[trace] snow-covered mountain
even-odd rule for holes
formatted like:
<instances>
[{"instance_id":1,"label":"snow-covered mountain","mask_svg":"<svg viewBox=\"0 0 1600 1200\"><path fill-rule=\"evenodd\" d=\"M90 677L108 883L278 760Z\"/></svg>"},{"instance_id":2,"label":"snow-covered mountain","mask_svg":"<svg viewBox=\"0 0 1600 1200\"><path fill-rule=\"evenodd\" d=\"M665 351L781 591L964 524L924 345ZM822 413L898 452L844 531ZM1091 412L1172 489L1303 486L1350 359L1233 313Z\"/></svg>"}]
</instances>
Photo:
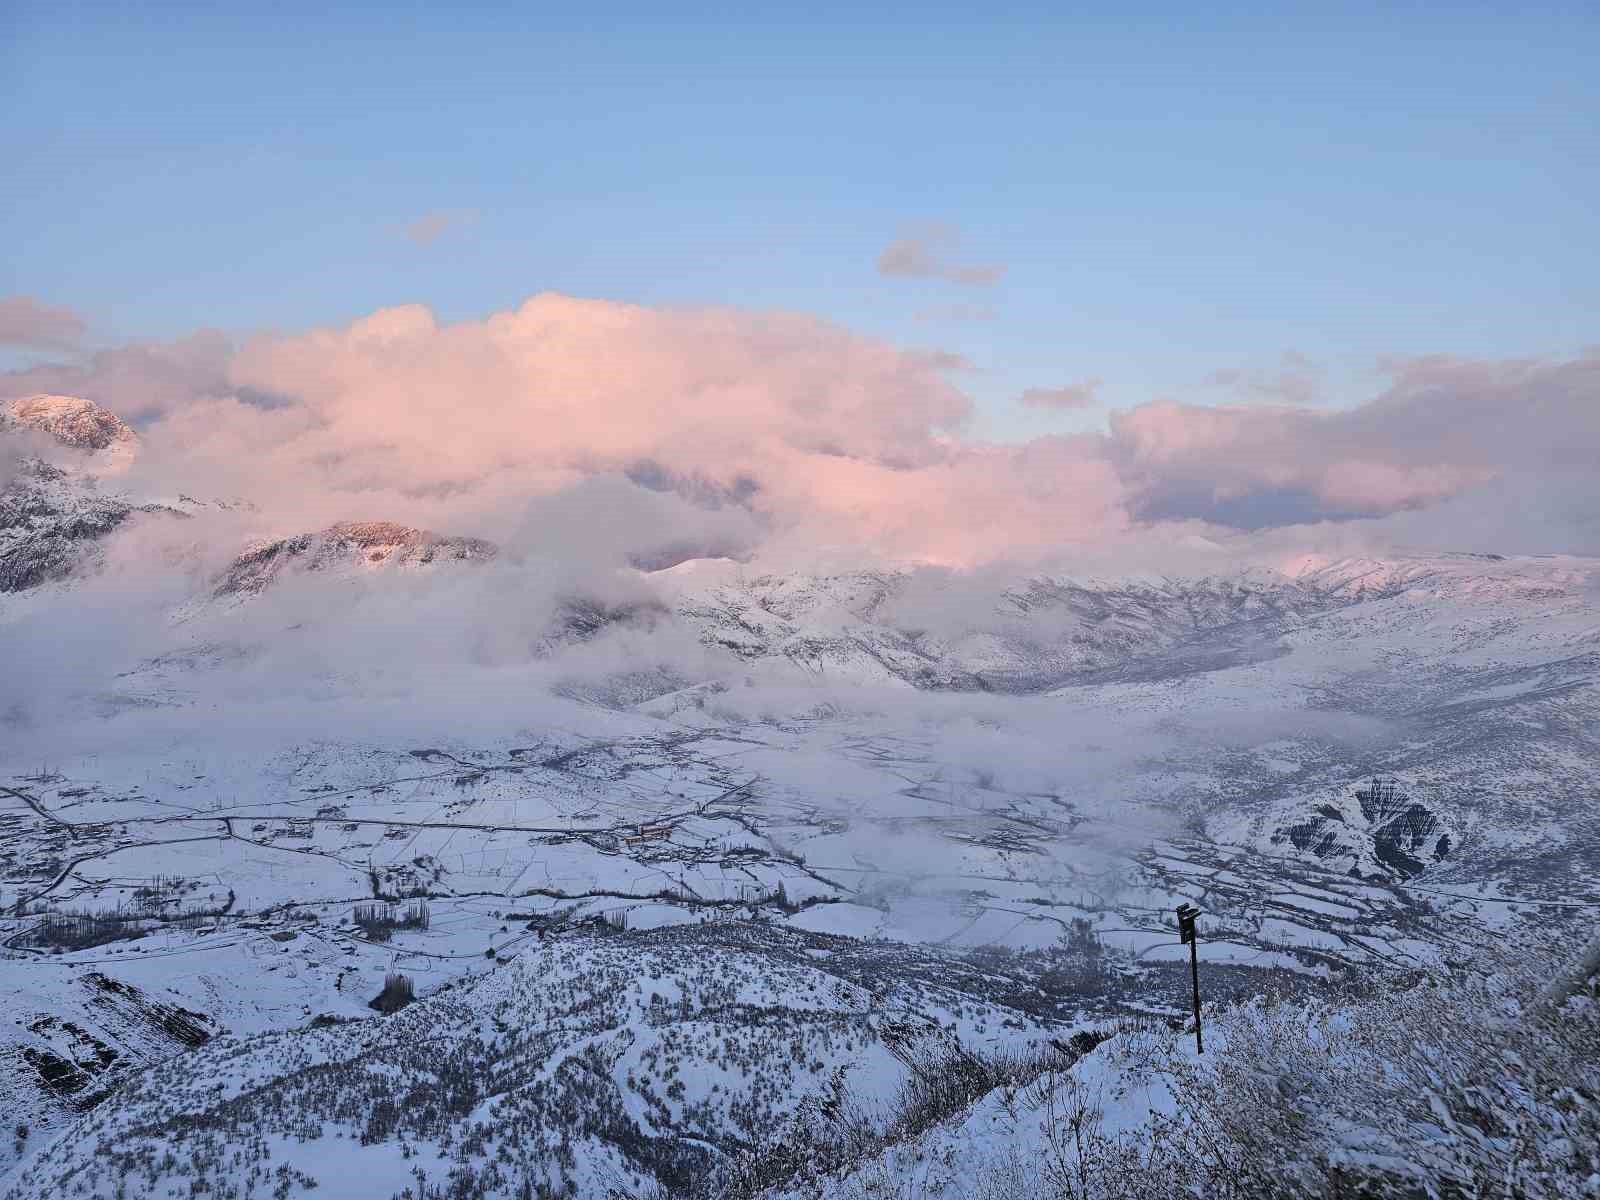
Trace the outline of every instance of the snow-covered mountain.
<instances>
[{"instance_id":1,"label":"snow-covered mountain","mask_svg":"<svg viewBox=\"0 0 1600 1200\"><path fill-rule=\"evenodd\" d=\"M91 401L76 397L47 394L39 394L0 402L0 430L28 430L48 435L62 445L84 452L96 470L110 470L126 465L138 452L139 438L132 428L114 413Z\"/></svg>"},{"instance_id":2,"label":"snow-covered mountain","mask_svg":"<svg viewBox=\"0 0 1600 1200\"><path fill-rule=\"evenodd\" d=\"M414 569L444 562L482 562L493 558L497 551L492 543L476 538L444 536L386 521L342 522L317 532L258 542L241 550L214 584L214 597L259 595L283 571L299 572L334 571L353 568L368 570L379 568Z\"/></svg>"},{"instance_id":3,"label":"snow-covered mountain","mask_svg":"<svg viewBox=\"0 0 1600 1200\"><path fill-rule=\"evenodd\" d=\"M117 491L114 481L138 453L138 435L114 414L88 401L65 396L38 395L0 403L0 592L16 592L90 568L97 560L97 542L139 513L173 515L178 510L159 503L137 501ZM49 451L53 462L40 455Z\"/></svg>"},{"instance_id":4,"label":"snow-covered mountain","mask_svg":"<svg viewBox=\"0 0 1600 1200\"><path fill-rule=\"evenodd\" d=\"M980 590L962 581L908 571L873 571L823 576L758 574L728 560L690 562L651 577L666 582L680 615L701 631L701 639L746 661L783 660L815 676L903 682L921 688L1034 694L1069 684L1175 676L1236 665L1284 651L1283 636L1333 611L1403 595L1465 601L1563 594L1592 578L1588 564L1524 559L1513 563L1474 556L1428 556L1393 560L1303 558L1274 569L1223 565L1213 575L1112 579L1052 574L1016 575ZM960 613L946 599L959 596Z\"/></svg>"},{"instance_id":5,"label":"snow-covered mountain","mask_svg":"<svg viewBox=\"0 0 1600 1200\"><path fill-rule=\"evenodd\" d=\"M62 579L92 560L95 542L119 526L136 512L135 506L119 496L101 493L94 480L35 459L22 463L0 493L0 591L20 591L48 581Z\"/></svg>"}]
</instances>

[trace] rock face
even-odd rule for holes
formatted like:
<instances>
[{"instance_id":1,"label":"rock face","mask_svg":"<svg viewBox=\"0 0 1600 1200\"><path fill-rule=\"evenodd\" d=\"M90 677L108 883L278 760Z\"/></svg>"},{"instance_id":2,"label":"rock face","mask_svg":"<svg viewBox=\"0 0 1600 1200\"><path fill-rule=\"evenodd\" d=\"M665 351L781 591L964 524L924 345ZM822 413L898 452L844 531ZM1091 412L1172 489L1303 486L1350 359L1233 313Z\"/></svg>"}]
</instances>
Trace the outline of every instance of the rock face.
<instances>
[{"instance_id":1,"label":"rock face","mask_svg":"<svg viewBox=\"0 0 1600 1200\"><path fill-rule=\"evenodd\" d=\"M91 481L34 459L24 463L16 478L0 492L0 592L18 591L70 575L83 561L93 542L119 526L138 509L124 500L99 493Z\"/></svg>"},{"instance_id":2,"label":"rock face","mask_svg":"<svg viewBox=\"0 0 1600 1200\"><path fill-rule=\"evenodd\" d=\"M493 558L498 550L492 543L478 538L445 536L391 522L343 522L314 533L306 533L251 545L234 560L216 583L213 595L218 598L258 596L285 568L309 571L382 567L417 568L448 561L483 561Z\"/></svg>"},{"instance_id":3,"label":"rock face","mask_svg":"<svg viewBox=\"0 0 1600 1200\"><path fill-rule=\"evenodd\" d=\"M1322 804L1299 821L1282 828L1272 840L1277 844L1287 840L1294 848L1322 860L1350 860L1351 874L1362 874L1362 867L1407 879L1450 856L1451 838L1435 812L1410 798L1394 779L1376 779L1353 793L1358 811L1349 813L1332 804Z\"/></svg>"},{"instance_id":4,"label":"rock face","mask_svg":"<svg viewBox=\"0 0 1600 1200\"><path fill-rule=\"evenodd\" d=\"M1403 877L1421 873L1425 865L1424 859L1438 861L1448 857L1450 843L1448 836L1440 832L1440 822L1431 810L1409 799L1394 780L1374 780L1368 787L1355 793L1363 815L1371 826L1375 856Z\"/></svg>"},{"instance_id":5,"label":"rock face","mask_svg":"<svg viewBox=\"0 0 1600 1200\"><path fill-rule=\"evenodd\" d=\"M95 556L95 543L137 512L173 511L161 505L141 505L101 490L97 477L125 465L137 450L138 436L114 414L89 401L67 396L38 395L0 403L0 436L19 431L46 434L62 446L82 453L80 461L56 466L26 452L32 448L23 443L24 457L14 465L13 477L0 490L0 592L14 592L68 576Z\"/></svg>"},{"instance_id":6,"label":"rock face","mask_svg":"<svg viewBox=\"0 0 1600 1200\"><path fill-rule=\"evenodd\" d=\"M28 429L50 435L66 446L85 451L132 450L138 443L138 435L115 414L89 400L62 395L41 394L7 401L0 405L0 430L10 427Z\"/></svg>"},{"instance_id":7,"label":"rock face","mask_svg":"<svg viewBox=\"0 0 1600 1200\"><path fill-rule=\"evenodd\" d=\"M341 522L323 530L257 543L241 552L215 582L211 600L237 602L259 596L276 582L287 582L291 573L355 573L397 570L422 571L453 565L486 563L499 554L496 544L480 538L444 535L391 522ZM587 641L617 626L646 627L665 616L667 611L645 599L627 604L573 593L557 602L544 634L530 645L531 652L546 654ZM669 686L656 687L639 698L647 698L686 684L673 678Z\"/></svg>"}]
</instances>

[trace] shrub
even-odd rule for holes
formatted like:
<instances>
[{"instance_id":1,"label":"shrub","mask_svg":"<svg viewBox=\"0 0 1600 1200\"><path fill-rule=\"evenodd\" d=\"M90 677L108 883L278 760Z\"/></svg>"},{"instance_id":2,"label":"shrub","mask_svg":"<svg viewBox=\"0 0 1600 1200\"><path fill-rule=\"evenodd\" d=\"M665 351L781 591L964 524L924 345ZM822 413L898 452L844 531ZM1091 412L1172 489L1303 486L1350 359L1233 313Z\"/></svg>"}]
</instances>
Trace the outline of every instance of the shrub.
<instances>
[{"instance_id":1,"label":"shrub","mask_svg":"<svg viewBox=\"0 0 1600 1200\"><path fill-rule=\"evenodd\" d=\"M403 974L391 973L386 976L384 988L379 995L369 1002L369 1007L387 1015L398 1011L414 1001L415 997L413 979Z\"/></svg>"},{"instance_id":2,"label":"shrub","mask_svg":"<svg viewBox=\"0 0 1600 1200\"><path fill-rule=\"evenodd\" d=\"M1100 1112L1067 1081L1046 1098L1047 1177L1057 1197L1203 1196L1229 1200L1401 1196L1432 1200L1478 1197L1575 1197L1591 1195L1600 1164L1600 1008L1590 979L1551 994L1550 984L1571 962L1570 941L1544 938L1483 950L1474 963L1380 982L1359 996L1290 1003L1259 999L1213 1015L1207 1024L1212 1053L1194 1059L1176 1034L1143 1039L1156 1047L1144 1062L1170 1089L1177 1108L1136 1133L1110 1138L1100 1133Z\"/></svg>"}]
</instances>

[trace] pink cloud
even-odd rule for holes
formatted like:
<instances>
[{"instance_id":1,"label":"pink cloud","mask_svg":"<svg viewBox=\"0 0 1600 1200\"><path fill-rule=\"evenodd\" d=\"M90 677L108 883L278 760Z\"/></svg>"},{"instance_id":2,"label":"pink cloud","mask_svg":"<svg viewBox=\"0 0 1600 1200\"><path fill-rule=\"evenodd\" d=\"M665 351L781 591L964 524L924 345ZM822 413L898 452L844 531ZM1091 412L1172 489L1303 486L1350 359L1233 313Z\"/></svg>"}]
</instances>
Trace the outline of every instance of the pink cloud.
<instances>
[{"instance_id":1,"label":"pink cloud","mask_svg":"<svg viewBox=\"0 0 1600 1200\"><path fill-rule=\"evenodd\" d=\"M974 553L1010 508L1018 538L1045 542L1098 527L1107 506L1086 498L1101 493L1110 471L1090 455L1059 456L1059 473L1040 472L1041 495L1019 513L1001 461L956 439L972 403L946 376L965 361L943 353L900 350L803 315L714 309L669 311L543 294L486 320L444 325L417 305L380 311L344 327L250 340L229 360L228 377L233 392L285 398L273 407L216 395L176 408L151 431L190 461L248 475L249 490L279 492L286 504L318 504L339 517L373 512L419 524L494 519L529 496L548 494L594 476L627 474L695 498L744 507L775 539L850 542L874 553L944 559ZM1030 536L1015 521L1021 515L1036 525Z\"/></svg>"},{"instance_id":2,"label":"pink cloud","mask_svg":"<svg viewBox=\"0 0 1600 1200\"><path fill-rule=\"evenodd\" d=\"M1089 407L1094 403L1096 392L1103 382L1098 378L1092 378L1054 388L1028 388L1020 395L1019 402L1026 407L1063 409L1075 409Z\"/></svg>"},{"instance_id":3,"label":"pink cloud","mask_svg":"<svg viewBox=\"0 0 1600 1200\"><path fill-rule=\"evenodd\" d=\"M227 378L227 365L234 349L223 333L203 330L169 342L140 343L99 351L81 361L46 363L0 375L0 398L46 393L77 395L101 403L128 421L139 422L204 396L228 394L233 390Z\"/></svg>"},{"instance_id":4,"label":"pink cloud","mask_svg":"<svg viewBox=\"0 0 1600 1200\"><path fill-rule=\"evenodd\" d=\"M382 519L493 539L605 540L585 550L601 557L764 548L969 564L997 558L1047 557L1160 525L1256 529L1426 511L1467 512L1457 501L1492 487L1512 495L1559 483L1561 500L1528 511L1575 513L1600 459L1600 357L1487 363L1414 358L1390 364L1392 384L1368 404L1340 411L1271 406L1220 407L1164 401L1113 413L1106 432L990 446L963 439L973 405L958 383L959 357L896 347L802 314L721 309L663 309L546 294L481 320L444 324L421 305L382 309L348 325L252 338L237 347L217 334L103 352L82 363L0 375L0 395L50 391L85 395L145 424L145 451L135 469L200 494L251 499L285 533L345 520ZM1075 401L1093 393L1088 381L1059 390ZM1444 515L1429 536L1449 541Z\"/></svg>"},{"instance_id":5,"label":"pink cloud","mask_svg":"<svg viewBox=\"0 0 1600 1200\"><path fill-rule=\"evenodd\" d=\"M595 476L626 475L706 504L741 507L774 544L850 545L866 553L952 562L1102 536L1127 524L1119 481L1094 439L1046 439L1022 448L974 446L958 439L972 404L947 375L964 361L946 354L901 350L802 315L712 309L672 311L544 294L482 321L442 324L418 305L382 310L347 326L251 340L229 360L232 390L285 398L272 407L214 395L173 410L149 432L189 463L229 472L241 493L274 493L281 504L317 509L321 520L369 515L495 536L493 525L531 496L550 494Z\"/></svg>"},{"instance_id":6,"label":"pink cloud","mask_svg":"<svg viewBox=\"0 0 1600 1200\"><path fill-rule=\"evenodd\" d=\"M0 296L0 345L7 345L48 349L69 347L77 344L86 330L86 321L71 308L47 305L27 295Z\"/></svg>"}]
</instances>

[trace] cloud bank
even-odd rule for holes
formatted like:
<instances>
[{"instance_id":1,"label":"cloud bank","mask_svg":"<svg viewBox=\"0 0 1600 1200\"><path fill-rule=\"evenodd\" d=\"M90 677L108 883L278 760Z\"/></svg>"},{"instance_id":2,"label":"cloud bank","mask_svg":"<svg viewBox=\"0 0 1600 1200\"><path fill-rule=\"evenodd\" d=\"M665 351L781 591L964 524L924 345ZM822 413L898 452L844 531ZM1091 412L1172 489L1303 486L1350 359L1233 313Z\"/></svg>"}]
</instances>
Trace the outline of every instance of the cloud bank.
<instances>
[{"instance_id":1,"label":"cloud bank","mask_svg":"<svg viewBox=\"0 0 1600 1200\"><path fill-rule=\"evenodd\" d=\"M555 726L572 714L552 697L647 675L655 691L706 680L719 707L751 717L844 702L795 670L748 666L671 616L673 589L731 573L832 572L885 563L924 563L883 614L899 630L980 642L996 629L996 598L1030 566L1109 578L1131 568L1178 576L1390 548L1600 554L1600 350L1563 360L1396 359L1382 393L1351 409L1155 402L1111 413L1105 431L990 445L968 436L973 409L950 356L906 350L802 314L724 309L662 309L547 294L482 319L445 323L420 305L383 309L345 325L237 339L206 331L0 375L0 398L43 392L83 395L138 423L140 454L108 487L154 501L242 499L249 507L190 506L187 519L134 518L104 542L101 568L60 594L21 594L0 624L15 670L0 673L0 735L66 753L103 746L108 712L130 746L192 743L196 729L244 744L489 726L502 717ZM286 569L279 583L235 607L214 585L248 540L317 531L340 521L388 521L497 543L492 561L423 571ZM927 699L926 719L995 723L1001 700ZM0 487L39 445L0 438ZM648 577L618 567L659 568L710 555L748 559ZM901 688L857 701L917 715ZM1039 638L1073 636L1046 613L1032 623ZM599 631L590 641L553 638L591 618Z\"/></svg>"},{"instance_id":2,"label":"cloud bank","mask_svg":"<svg viewBox=\"0 0 1600 1200\"><path fill-rule=\"evenodd\" d=\"M1166 401L1112 415L1108 448L1136 499L1133 512L1141 519L1197 518L1247 530L1314 521L1380 517L1439 504L1501 479L1559 489L1586 488L1594 495L1592 463L1600 462L1600 356L1589 353L1574 359L1488 362L1438 357L1393 361L1389 389L1366 404L1336 412L1317 412L1295 407L1203 407ZM1569 549L1593 551L1593 541Z\"/></svg>"},{"instance_id":3,"label":"cloud bank","mask_svg":"<svg viewBox=\"0 0 1600 1200\"><path fill-rule=\"evenodd\" d=\"M662 565L696 554L803 556L807 563L882 558L955 565L1068 558L1162 529L1212 534L1311 525L1458 549L1495 528L1508 542L1488 549L1597 552L1595 463L1600 462L1600 352L1563 360L1404 359L1388 363L1389 387L1363 405L1338 410L1255 404L1222 407L1165 400L1111 413L1106 432L991 446L963 437L974 406L950 376L951 357L904 350L805 315L725 309L663 309L545 294L484 319L445 324L420 305L384 309L344 326L233 341L215 333L103 351L84 361L0 375L0 395L60 392L90 397L142 426L146 451L136 469L194 494L246 498L283 534L343 520L385 519L490 539L581 546L589 556ZM1093 388L1080 383L1032 401L1057 406L1086 402Z\"/></svg>"}]
</instances>

